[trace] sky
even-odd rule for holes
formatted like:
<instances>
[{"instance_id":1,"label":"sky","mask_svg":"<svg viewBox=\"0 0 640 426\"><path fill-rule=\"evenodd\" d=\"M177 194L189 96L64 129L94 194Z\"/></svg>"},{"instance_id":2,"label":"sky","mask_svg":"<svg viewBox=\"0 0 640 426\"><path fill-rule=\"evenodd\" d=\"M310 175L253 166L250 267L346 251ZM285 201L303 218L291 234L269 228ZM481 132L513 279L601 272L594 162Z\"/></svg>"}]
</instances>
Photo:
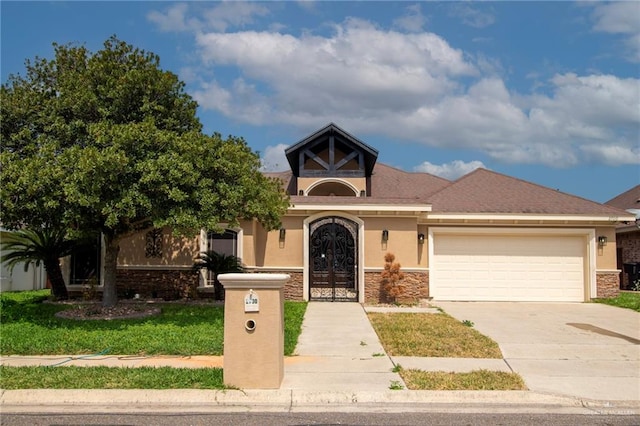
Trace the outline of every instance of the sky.
<instances>
[{"instance_id":1,"label":"sky","mask_svg":"<svg viewBox=\"0 0 640 426\"><path fill-rule=\"evenodd\" d=\"M82 44L95 53L111 35L160 56L162 68L177 74L199 106L198 115L206 133L241 136L261 155L265 171L286 170L284 149L332 122L379 151L378 161L407 171L429 172L452 180L481 167L603 203L640 183L640 2L448 2L381 1L199 2L18 2L0 1L1 29L1 76L3 85L11 74L24 74L24 59L53 57L52 42Z\"/></svg>"}]
</instances>

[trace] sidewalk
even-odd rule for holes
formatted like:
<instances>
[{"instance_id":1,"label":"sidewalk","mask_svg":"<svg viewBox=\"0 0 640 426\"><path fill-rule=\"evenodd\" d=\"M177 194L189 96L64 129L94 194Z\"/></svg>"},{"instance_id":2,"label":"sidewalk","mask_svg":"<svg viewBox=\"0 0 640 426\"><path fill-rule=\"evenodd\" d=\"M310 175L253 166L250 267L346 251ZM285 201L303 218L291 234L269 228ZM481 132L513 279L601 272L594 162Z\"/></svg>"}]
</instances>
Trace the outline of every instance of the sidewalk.
<instances>
[{"instance_id":1,"label":"sidewalk","mask_svg":"<svg viewBox=\"0 0 640 426\"><path fill-rule=\"evenodd\" d=\"M393 383L405 386L399 374L392 372L394 365L386 354L361 305L356 303L341 303L317 302L308 304L296 350L297 358L289 359L285 367L285 375L281 389L324 391L348 391L352 392L365 389L371 391L387 391Z\"/></svg>"},{"instance_id":2,"label":"sidewalk","mask_svg":"<svg viewBox=\"0 0 640 426\"><path fill-rule=\"evenodd\" d=\"M598 401L530 391L408 391L398 374L393 372L394 365L432 371L469 371L481 368L498 371L512 371L503 359L487 359L389 357L382 347L361 305L354 303L325 303L309 303L294 357L285 357L285 377L279 390L91 390L53 390L49 389L1 391L0 404L3 412L60 412L70 410L78 412L185 412L244 411L364 411L387 412L421 411L442 412L530 412L631 414L640 415L640 403L636 401ZM7 366L45 365L50 366L103 366L120 367L165 366L184 368L222 367L222 356L157 356L153 357L96 355L74 356L9 356L0 358L0 364ZM390 390L391 385L402 385L404 390ZM397 308L366 308L373 310L397 310Z\"/></svg>"}]
</instances>

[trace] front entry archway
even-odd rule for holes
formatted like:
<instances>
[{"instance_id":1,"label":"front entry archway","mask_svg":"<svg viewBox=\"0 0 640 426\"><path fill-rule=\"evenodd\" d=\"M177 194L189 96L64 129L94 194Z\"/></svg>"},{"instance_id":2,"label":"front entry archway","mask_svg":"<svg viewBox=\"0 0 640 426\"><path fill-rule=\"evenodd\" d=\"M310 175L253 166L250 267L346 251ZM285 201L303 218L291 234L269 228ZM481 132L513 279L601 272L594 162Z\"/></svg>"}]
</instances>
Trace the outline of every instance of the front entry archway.
<instances>
[{"instance_id":1,"label":"front entry archway","mask_svg":"<svg viewBox=\"0 0 640 426\"><path fill-rule=\"evenodd\" d=\"M341 217L333 216L322 218L310 223L309 228L309 300L326 301L358 301L357 261L358 257L358 226L354 221Z\"/></svg>"}]
</instances>

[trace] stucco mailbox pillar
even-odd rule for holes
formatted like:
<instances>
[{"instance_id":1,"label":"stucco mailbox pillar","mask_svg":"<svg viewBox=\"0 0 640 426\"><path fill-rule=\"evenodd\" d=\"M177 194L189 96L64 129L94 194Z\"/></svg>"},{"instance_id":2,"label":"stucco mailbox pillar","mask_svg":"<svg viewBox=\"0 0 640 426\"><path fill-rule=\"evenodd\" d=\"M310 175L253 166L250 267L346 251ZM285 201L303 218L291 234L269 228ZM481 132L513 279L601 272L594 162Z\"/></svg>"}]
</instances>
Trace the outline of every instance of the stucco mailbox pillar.
<instances>
[{"instance_id":1,"label":"stucco mailbox pillar","mask_svg":"<svg viewBox=\"0 0 640 426\"><path fill-rule=\"evenodd\" d=\"M284 300L283 287L290 277L286 274L231 273L218 275L218 279L225 289L224 344L223 377L225 385L248 389L276 389L280 387L284 376Z\"/></svg>"}]
</instances>

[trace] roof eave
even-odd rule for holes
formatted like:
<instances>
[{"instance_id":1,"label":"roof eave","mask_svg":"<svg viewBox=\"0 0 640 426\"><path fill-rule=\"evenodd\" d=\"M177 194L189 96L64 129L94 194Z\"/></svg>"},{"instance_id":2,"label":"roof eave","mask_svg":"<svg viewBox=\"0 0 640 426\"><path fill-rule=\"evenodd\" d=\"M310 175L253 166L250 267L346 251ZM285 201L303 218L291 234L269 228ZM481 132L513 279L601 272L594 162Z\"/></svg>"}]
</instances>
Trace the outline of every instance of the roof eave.
<instances>
[{"instance_id":1,"label":"roof eave","mask_svg":"<svg viewBox=\"0 0 640 426\"><path fill-rule=\"evenodd\" d=\"M329 211L338 211L354 213L359 215L396 216L409 216L413 217L420 216L424 216L431 211L431 205L425 204L408 204L404 205L378 204L319 204L302 204L298 203L290 206L288 210L288 214L301 215L299 214L308 215L322 212L325 213Z\"/></svg>"},{"instance_id":2,"label":"roof eave","mask_svg":"<svg viewBox=\"0 0 640 426\"><path fill-rule=\"evenodd\" d=\"M450 213L432 212L427 215L426 221L451 220L458 220L463 221L467 220L480 221L489 221L493 220L498 221L535 222L541 223L548 222L563 222L567 223L574 222L596 222L610 224L615 224L621 222L626 222L635 221L635 217L630 215L626 216L617 216L593 214L537 214L515 213Z\"/></svg>"}]
</instances>

